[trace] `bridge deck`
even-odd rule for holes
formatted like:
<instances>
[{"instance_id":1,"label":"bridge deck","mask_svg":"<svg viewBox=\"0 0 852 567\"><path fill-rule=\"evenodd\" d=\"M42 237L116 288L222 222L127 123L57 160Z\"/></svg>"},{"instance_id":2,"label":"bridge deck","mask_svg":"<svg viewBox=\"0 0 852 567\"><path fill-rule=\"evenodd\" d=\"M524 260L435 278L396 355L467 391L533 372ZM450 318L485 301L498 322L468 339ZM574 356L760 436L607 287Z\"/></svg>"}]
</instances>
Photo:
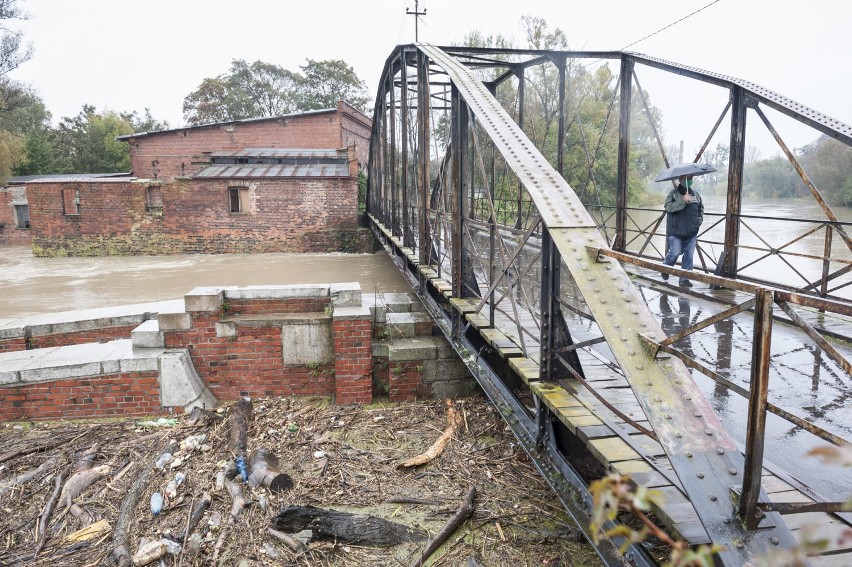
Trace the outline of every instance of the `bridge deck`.
<instances>
[{"instance_id":1,"label":"bridge deck","mask_svg":"<svg viewBox=\"0 0 852 567\"><path fill-rule=\"evenodd\" d=\"M539 345L531 337L520 340L518 325L500 310L495 310L493 322L487 305L477 313L477 300L452 297L452 285L437 273L434 267L419 266L414 250L403 247L400 241L386 232L386 236L399 248L407 263L439 294L446 299L446 309L455 311L504 359L515 374L548 408L607 470L629 476L633 482L655 490L662 496L654 505L653 512L672 534L695 545L711 542L695 508L689 500L661 445L643 434L606 406L580 382L571 378L560 380L559 384L539 381ZM590 346L577 350L587 383L611 405L637 425L652 431L654 430L628 382L615 366ZM852 541L840 545L836 536L849 526L841 519L829 513L811 512L784 516L785 521L796 538L815 533L831 539L832 543L821 555L808 558L813 566L838 567L852 564ZM778 502L816 502L806 493L764 467L761 482L770 500ZM837 333L846 332L843 323L813 315L812 321L826 327L834 325ZM530 313L519 313L524 325L532 327L535 323Z\"/></svg>"}]
</instances>

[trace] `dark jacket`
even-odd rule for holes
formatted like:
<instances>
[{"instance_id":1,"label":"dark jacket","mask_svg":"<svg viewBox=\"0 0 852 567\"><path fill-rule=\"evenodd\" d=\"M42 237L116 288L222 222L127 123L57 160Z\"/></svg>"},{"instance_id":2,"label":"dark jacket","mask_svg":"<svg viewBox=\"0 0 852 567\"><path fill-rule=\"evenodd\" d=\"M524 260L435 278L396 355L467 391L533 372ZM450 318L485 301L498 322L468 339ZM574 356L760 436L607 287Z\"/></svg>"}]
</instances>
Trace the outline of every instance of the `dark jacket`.
<instances>
[{"instance_id":1,"label":"dark jacket","mask_svg":"<svg viewBox=\"0 0 852 567\"><path fill-rule=\"evenodd\" d=\"M686 238L696 235L703 221L704 206L700 194L692 188L688 190L692 199L688 204L683 197L687 190L682 184L668 194L664 206L667 213L667 223L666 234Z\"/></svg>"}]
</instances>

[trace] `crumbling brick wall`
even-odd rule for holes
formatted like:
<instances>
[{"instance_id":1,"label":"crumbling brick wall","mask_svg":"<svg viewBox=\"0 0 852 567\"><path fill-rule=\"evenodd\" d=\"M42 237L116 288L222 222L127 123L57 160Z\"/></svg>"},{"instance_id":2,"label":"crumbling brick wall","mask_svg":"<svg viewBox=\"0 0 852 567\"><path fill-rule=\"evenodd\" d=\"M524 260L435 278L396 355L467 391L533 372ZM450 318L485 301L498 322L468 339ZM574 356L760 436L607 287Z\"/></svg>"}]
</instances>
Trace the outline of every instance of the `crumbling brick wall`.
<instances>
[{"instance_id":1,"label":"crumbling brick wall","mask_svg":"<svg viewBox=\"0 0 852 567\"><path fill-rule=\"evenodd\" d=\"M11 186L9 187L0 187L0 245L7 244L21 244L25 245L30 243L30 230L25 228L20 228L17 226L14 206L17 204L26 204L26 198L24 186Z\"/></svg>"}]
</instances>

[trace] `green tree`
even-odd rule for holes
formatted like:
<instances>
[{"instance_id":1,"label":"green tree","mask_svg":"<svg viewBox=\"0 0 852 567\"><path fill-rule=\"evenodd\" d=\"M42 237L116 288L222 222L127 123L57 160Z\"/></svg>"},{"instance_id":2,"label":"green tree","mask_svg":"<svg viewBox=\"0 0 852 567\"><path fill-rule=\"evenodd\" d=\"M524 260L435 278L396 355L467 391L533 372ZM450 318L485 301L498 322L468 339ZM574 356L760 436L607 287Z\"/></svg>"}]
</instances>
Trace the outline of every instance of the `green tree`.
<instances>
[{"instance_id":1,"label":"green tree","mask_svg":"<svg viewBox=\"0 0 852 567\"><path fill-rule=\"evenodd\" d=\"M303 111L337 107L337 100L344 100L360 109L366 108L369 102L364 81L359 78L352 67L342 60L327 60L319 61L308 59L306 65L300 67L304 74L300 82L297 97L299 110Z\"/></svg>"},{"instance_id":2,"label":"green tree","mask_svg":"<svg viewBox=\"0 0 852 567\"><path fill-rule=\"evenodd\" d=\"M8 75L32 57L33 49L32 44L25 43L22 32L11 29L5 22L13 20L26 19L26 14L17 6L17 0L0 0L0 111L10 110L20 103L19 95L23 89L20 84L10 80Z\"/></svg>"},{"instance_id":3,"label":"green tree","mask_svg":"<svg viewBox=\"0 0 852 567\"><path fill-rule=\"evenodd\" d=\"M56 136L59 147L70 171L77 173L93 173L126 172L130 169L128 144L114 138L133 133L133 126L129 121L114 111L96 112L95 106L85 105L77 116L63 118L58 126Z\"/></svg>"},{"instance_id":4,"label":"green tree","mask_svg":"<svg viewBox=\"0 0 852 567\"><path fill-rule=\"evenodd\" d=\"M169 128L168 122L155 119L151 114L149 108L145 108L141 114L136 111L120 113L120 117L131 124L134 133L161 131Z\"/></svg>"},{"instance_id":5,"label":"green tree","mask_svg":"<svg viewBox=\"0 0 852 567\"><path fill-rule=\"evenodd\" d=\"M234 60L228 73L203 80L199 87L185 98L183 106L184 117L190 125L194 125L286 114L293 112L335 107L339 99L343 99L360 109L365 109L369 101L366 95L365 83L357 76L351 66L341 60L309 61L301 68L305 75L292 72L276 65L259 61L249 64L243 60Z\"/></svg>"}]
</instances>

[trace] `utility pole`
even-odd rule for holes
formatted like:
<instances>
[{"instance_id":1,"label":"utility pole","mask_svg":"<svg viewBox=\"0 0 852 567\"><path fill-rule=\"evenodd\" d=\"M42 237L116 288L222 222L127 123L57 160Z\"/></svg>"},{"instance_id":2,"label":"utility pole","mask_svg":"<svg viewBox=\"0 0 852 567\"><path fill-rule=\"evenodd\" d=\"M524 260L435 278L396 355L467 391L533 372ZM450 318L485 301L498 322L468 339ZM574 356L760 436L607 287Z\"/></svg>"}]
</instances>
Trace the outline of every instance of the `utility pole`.
<instances>
[{"instance_id":1,"label":"utility pole","mask_svg":"<svg viewBox=\"0 0 852 567\"><path fill-rule=\"evenodd\" d=\"M423 12L419 12L419 0L415 0L415 9L412 13L409 8L406 8L406 14L410 15L414 15L415 19L415 42L419 43L419 34L418 17L422 15L426 16L426 7Z\"/></svg>"}]
</instances>

